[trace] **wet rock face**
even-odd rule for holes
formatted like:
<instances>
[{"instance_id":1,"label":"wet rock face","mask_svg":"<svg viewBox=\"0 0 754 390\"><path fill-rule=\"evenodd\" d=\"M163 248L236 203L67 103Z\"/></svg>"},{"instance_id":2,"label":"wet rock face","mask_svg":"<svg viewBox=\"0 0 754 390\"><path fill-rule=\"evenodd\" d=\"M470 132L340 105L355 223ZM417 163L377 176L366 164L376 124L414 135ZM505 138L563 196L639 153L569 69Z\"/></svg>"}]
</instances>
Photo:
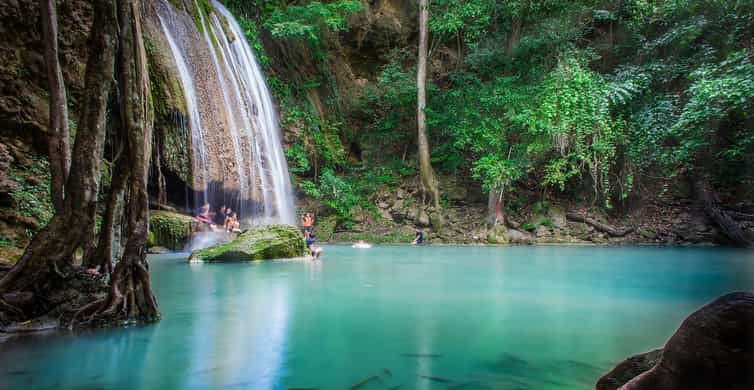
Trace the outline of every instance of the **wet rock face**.
<instances>
[{"instance_id":1,"label":"wet rock face","mask_svg":"<svg viewBox=\"0 0 754 390\"><path fill-rule=\"evenodd\" d=\"M257 227L244 231L234 241L214 245L207 248L194 251L189 258L189 262L230 262L264 260L301 257L305 255L305 244L301 233L296 227L287 225L269 225Z\"/></svg>"},{"instance_id":2,"label":"wet rock face","mask_svg":"<svg viewBox=\"0 0 754 390\"><path fill-rule=\"evenodd\" d=\"M741 390L754 388L754 316L754 294L741 292L724 295L690 315L668 341L665 346L662 356L654 366L629 381L620 388L620 381L615 380L617 370L631 363L622 363L598 382L597 389L602 390L619 388L625 390L681 390L724 389Z\"/></svg>"},{"instance_id":3,"label":"wet rock face","mask_svg":"<svg viewBox=\"0 0 754 390\"><path fill-rule=\"evenodd\" d=\"M47 82L39 20L39 2L31 0L4 1L0 7L0 122L5 130L20 132L30 131L38 134L47 131L48 105ZM58 2L59 58L68 94L69 104L74 109L69 119L74 120L78 119L75 114L80 94L83 87L83 72L86 59L86 44L93 16L91 2L79 0ZM40 144L44 142L44 137L39 137Z\"/></svg>"},{"instance_id":4,"label":"wet rock face","mask_svg":"<svg viewBox=\"0 0 754 390\"><path fill-rule=\"evenodd\" d=\"M191 183L190 136L186 132L186 127L181 125L188 123L185 99L178 77L178 71L172 59L167 41L156 19L156 15L152 14L153 9L148 7L149 15L144 21L144 29L147 39L147 56L150 72L150 87L154 102L155 119L154 128L154 142L153 146L156 150L156 158L160 161L153 161L153 164L160 164L163 174L173 173L184 183Z\"/></svg>"}]
</instances>

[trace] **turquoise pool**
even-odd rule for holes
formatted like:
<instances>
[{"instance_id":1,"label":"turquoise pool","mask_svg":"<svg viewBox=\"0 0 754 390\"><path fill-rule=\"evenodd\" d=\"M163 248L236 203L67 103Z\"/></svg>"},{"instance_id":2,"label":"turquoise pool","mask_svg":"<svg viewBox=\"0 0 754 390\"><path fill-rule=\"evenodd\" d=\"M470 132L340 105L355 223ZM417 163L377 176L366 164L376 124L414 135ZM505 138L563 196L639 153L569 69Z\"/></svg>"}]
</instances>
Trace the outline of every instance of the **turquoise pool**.
<instances>
[{"instance_id":1,"label":"turquoise pool","mask_svg":"<svg viewBox=\"0 0 754 390\"><path fill-rule=\"evenodd\" d=\"M602 374L626 356L662 345L688 313L723 293L738 290L754 291L754 251L714 248L589 247L544 246L534 247L424 247L388 246L359 250L344 246L326 246L322 262L283 261L248 264L185 264L186 253L151 257L153 283L164 319L154 326L87 332L82 334L58 333L0 340L0 389L85 389L110 388L177 389L232 388L271 389L305 388L347 389L355 385L362 389L443 389L461 384L463 389L589 389Z\"/></svg>"}]
</instances>

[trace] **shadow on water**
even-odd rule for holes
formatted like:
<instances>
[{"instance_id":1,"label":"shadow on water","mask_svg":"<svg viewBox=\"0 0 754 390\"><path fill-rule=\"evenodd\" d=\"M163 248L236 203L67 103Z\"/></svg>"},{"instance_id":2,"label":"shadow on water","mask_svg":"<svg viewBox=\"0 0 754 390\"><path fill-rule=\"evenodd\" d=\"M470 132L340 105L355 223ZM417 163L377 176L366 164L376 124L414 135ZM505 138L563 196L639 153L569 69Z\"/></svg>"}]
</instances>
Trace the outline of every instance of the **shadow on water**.
<instances>
[{"instance_id":1,"label":"shadow on water","mask_svg":"<svg viewBox=\"0 0 754 390\"><path fill-rule=\"evenodd\" d=\"M88 384L75 388L84 389L130 388L138 388L145 382L145 377L161 375L149 364L150 358L148 352L157 327L153 324L126 328L72 331L50 331L13 336L0 341L0 359L7 370L0 369L0 383L7 384L11 388L21 388L31 390L70 388L72 384L79 383L82 377L87 379ZM79 354L75 363L76 369L70 370L71 362L66 361L66 356L59 356L60 350L55 346L73 342L90 345L86 353ZM49 362L35 370L21 369L17 367L30 366L24 362L41 360ZM108 340L107 353L100 353L99 345L104 338ZM121 374L127 365L129 374L126 378ZM124 361L123 356L135 357ZM109 378L119 378L115 382Z\"/></svg>"},{"instance_id":2,"label":"shadow on water","mask_svg":"<svg viewBox=\"0 0 754 390\"><path fill-rule=\"evenodd\" d=\"M567 386L571 384L590 382L602 375L605 370L592 364L570 359L562 360L554 360L538 363L531 362L509 353L503 353L494 361L483 364L485 371L489 372L489 382L496 384L495 388L502 384L497 381L505 383L513 388L524 389L537 388L548 385L555 386Z\"/></svg>"}]
</instances>

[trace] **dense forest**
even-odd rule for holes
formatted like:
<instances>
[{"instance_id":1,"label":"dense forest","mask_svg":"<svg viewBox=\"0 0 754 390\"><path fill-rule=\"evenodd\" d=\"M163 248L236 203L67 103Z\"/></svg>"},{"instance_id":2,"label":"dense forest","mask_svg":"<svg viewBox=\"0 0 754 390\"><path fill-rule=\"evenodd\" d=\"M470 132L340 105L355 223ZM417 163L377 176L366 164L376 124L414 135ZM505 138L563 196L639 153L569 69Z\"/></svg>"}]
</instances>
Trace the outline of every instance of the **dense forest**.
<instances>
[{"instance_id":1,"label":"dense forest","mask_svg":"<svg viewBox=\"0 0 754 390\"><path fill-rule=\"evenodd\" d=\"M589 210L590 214L620 218L653 204L664 207L679 203L672 198L701 199L726 242L746 245L752 237L736 225L749 223L754 173L754 132L752 128L754 6L748 1L465 1L443 0L430 2L426 119L432 168L436 173L441 207L489 202L488 223L509 225L531 231L551 220L531 218L555 203ZM417 72L419 43L418 4L395 1L341 2L229 1L229 5L243 16L248 36L262 57L278 102L288 142L286 153L300 192L319 203L324 213L337 216L337 225L345 229L363 222L362 209L380 219L380 190L401 184L425 192L427 185L416 183L421 159L417 157ZM430 205L430 197L415 195L417 201Z\"/></svg>"},{"instance_id":2,"label":"dense forest","mask_svg":"<svg viewBox=\"0 0 754 390\"><path fill-rule=\"evenodd\" d=\"M438 243L643 243L752 245L754 232L754 2L741 0L689 0L543 1L443 0L224 1L237 19L244 37L214 14L220 5L205 0L52 2L20 1L0 12L3 61L0 142L0 268L1 322L19 321L55 310L69 324L158 319L157 307L149 285L146 245L180 250L192 232L192 219L180 215L211 198L215 179L235 169L243 178L233 191L246 190L243 159L236 135L198 152L185 123L217 92L212 78L201 78L197 98L168 55L176 46L167 32L185 18L190 33L205 36L220 84L226 81L218 55L242 38L253 47L273 94L298 210L317 214L317 236L326 241L410 242L417 227ZM228 154L232 142L237 158L200 174L196 162L207 154ZM246 121L264 114L276 135L277 117L256 101L246 104ZM243 209L257 210L269 201L231 199ZM107 275L103 280L76 286L87 270ZM220 131L236 131L234 120L206 125ZM258 196L266 196L265 173L252 172L249 180L262 180ZM268 172L273 160L259 161L258 170ZM295 215L279 208L265 216ZM225 103L233 100L223 88Z\"/></svg>"}]
</instances>

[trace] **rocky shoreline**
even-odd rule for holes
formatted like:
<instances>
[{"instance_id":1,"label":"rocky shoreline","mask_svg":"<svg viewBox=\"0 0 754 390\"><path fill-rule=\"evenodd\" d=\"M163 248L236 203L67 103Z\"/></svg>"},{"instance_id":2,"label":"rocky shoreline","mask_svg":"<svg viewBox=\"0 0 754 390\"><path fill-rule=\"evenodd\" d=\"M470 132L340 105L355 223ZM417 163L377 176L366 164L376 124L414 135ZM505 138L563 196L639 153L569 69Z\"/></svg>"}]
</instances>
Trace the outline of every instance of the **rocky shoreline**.
<instances>
[{"instance_id":1,"label":"rocky shoreline","mask_svg":"<svg viewBox=\"0 0 754 390\"><path fill-rule=\"evenodd\" d=\"M591 214L584 210L582 214L599 223L630 231L620 236L613 236L586 223L569 219L564 207L552 206L539 213L523 217L511 217L505 226L487 226L485 219L486 209L478 206L444 208L439 215L440 224L425 220L431 214L403 209L384 209L384 215L392 217L375 219L363 212L349 229L337 228L335 216L325 216L318 218L315 231L319 242L338 243L351 243L361 240L377 244L408 244L413 240L415 227L419 227L425 232L428 242L434 245L638 245L661 246L707 246L724 245L724 240L716 228L699 212L689 209L674 213L667 221L634 223L641 217L629 216L623 219L612 219L596 211ZM197 227L192 225L191 219L182 214L156 210L151 218L150 247L175 251L185 249Z\"/></svg>"}]
</instances>

